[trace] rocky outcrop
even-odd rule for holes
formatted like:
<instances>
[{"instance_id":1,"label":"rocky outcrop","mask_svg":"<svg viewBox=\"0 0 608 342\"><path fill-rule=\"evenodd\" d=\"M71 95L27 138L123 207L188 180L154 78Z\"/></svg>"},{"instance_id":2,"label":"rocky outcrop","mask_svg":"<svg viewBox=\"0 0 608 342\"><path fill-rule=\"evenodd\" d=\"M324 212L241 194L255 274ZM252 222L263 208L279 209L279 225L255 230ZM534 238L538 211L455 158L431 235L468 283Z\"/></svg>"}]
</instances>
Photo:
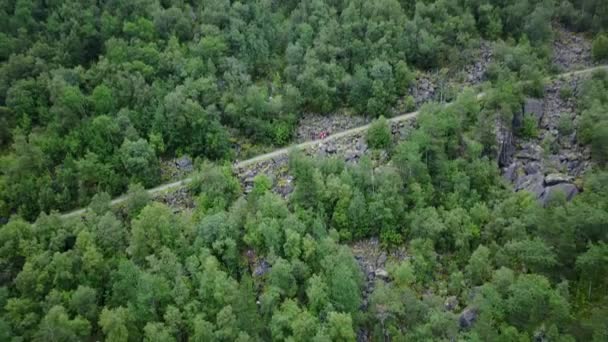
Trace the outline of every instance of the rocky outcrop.
<instances>
[{"instance_id":1,"label":"rocky outcrop","mask_svg":"<svg viewBox=\"0 0 608 342\"><path fill-rule=\"evenodd\" d=\"M327 115L307 113L301 117L295 134L296 136L296 142L300 143L302 142L319 139L323 133L329 135L364 125L370 122L371 118L363 116L348 115L342 114L331 114Z\"/></svg>"},{"instance_id":2,"label":"rocky outcrop","mask_svg":"<svg viewBox=\"0 0 608 342\"><path fill-rule=\"evenodd\" d=\"M194 199L188 188L182 187L175 190L155 197L155 200L165 204L171 208L175 214L176 213L191 209L195 207Z\"/></svg>"},{"instance_id":3,"label":"rocky outcrop","mask_svg":"<svg viewBox=\"0 0 608 342\"><path fill-rule=\"evenodd\" d=\"M546 186L550 186L562 183L569 183L574 181L574 177L571 176L566 174L558 173L549 173L551 174L547 174L544 178L544 183Z\"/></svg>"},{"instance_id":4,"label":"rocky outcrop","mask_svg":"<svg viewBox=\"0 0 608 342\"><path fill-rule=\"evenodd\" d=\"M451 296L447 298L444 303L444 307L446 311L454 311L459 305L459 301L457 297L455 296Z\"/></svg>"},{"instance_id":5,"label":"rocky outcrop","mask_svg":"<svg viewBox=\"0 0 608 342\"><path fill-rule=\"evenodd\" d=\"M488 67L492 60L493 52L491 43L483 40L480 43L479 53L477 57L472 64L465 66L465 70L466 76L465 84L470 85L475 85L480 83L486 79L486 74Z\"/></svg>"},{"instance_id":6,"label":"rocky outcrop","mask_svg":"<svg viewBox=\"0 0 608 342\"><path fill-rule=\"evenodd\" d=\"M525 190L530 192L536 196L536 198L540 198L543 194L545 190L543 182L544 178L541 173L526 175L517 179L517 183L515 185L515 190L518 191Z\"/></svg>"},{"instance_id":7,"label":"rocky outcrop","mask_svg":"<svg viewBox=\"0 0 608 342\"><path fill-rule=\"evenodd\" d=\"M194 169L194 165L192 160L189 156L185 155L184 156L177 158L170 159L161 161L161 178L164 180L176 180L184 178L191 173Z\"/></svg>"},{"instance_id":8,"label":"rocky outcrop","mask_svg":"<svg viewBox=\"0 0 608 342\"><path fill-rule=\"evenodd\" d=\"M562 194L568 201L572 199L579 191L575 185L571 183L562 183L554 185L545 188L544 192L542 195L541 200L544 205L547 205L551 199L555 198L558 194Z\"/></svg>"},{"instance_id":9,"label":"rocky outcrop","mask_svg":"<svg viewBox=\"0 0 608 342\"><path fill-rule=\"evenodd\" d=\"M477 319L478 314L478 310L476 308L472 307L466 307L461 313L459 317L459 324L461 329L467 329L471 328Z\"/></svg>"},{"instance_id":10,"label":"rocky outcrop","mask_svg":"<svg viewBox=\"0 0 608 342\"><path fill-rule=\"evenodd\" d=\"M498 149L498 153L497 157L498 163L500 167L504 167L511 164L515 150L512 130L504 125L500 119L497 119L495 126L495 133Z\"/></svg>"},{"instance_id":11,"label":"rocky outcrop","mask_svg":"<svg viewBox=\"0 0 608 342\"><path fill-rule=\"evenodd\" d=\"M382 249L377 237L357 242L350 247L364 277L364 287L362 293L362 302L361 309L366 310L368 306L368 299L375 287L376 281L380 280L386 282L390 281L386 268L388 260L399 261L407 259L404 246L388 252Z\"/></svg>"},{"instance_id":12,"label":"rocky outcrop","mask_svg":"<svg viewBox=\"0 0 608 342\"><path fill-rule=\"evenodd\" d=\"M544 113L544 105L542 100L533 98L528 98L524 100L523 113L524 117L530 116L534 118L537 124L539 124Z\"/></svg>"},{"instance_id":13,"label":"rocky outcrop","mask_svg":"<svg viewBox=\"0 0 608 342\"><path fill-rule=\"evenodd\" d=\"M571 70L577 68L587 67L593 64L591 56L591 41L584 36L584 34L572 32L567 30L563 26L554 25L553 29L555 34L553 45L553 63L559 70Z\"/></svg>"},{"instance_id":14,"label":"rocky outcrop","mask_svg":"<svg viewBox=\"0 0 608 342\"><path fill-rule=\"evenodd\" d=\"M262 260L258 260L258 261L254 268L252 272L254 277L259 277L263 276L269 272L271 268L271 265L264 259L260 259Z\"/></svg>"},{"instance_id":15,"label":"rocky outcrop","mask_svg":"<svg viewBox=\"0 0 608 342\"><path fill-rule=\"evenodd\" d=\"M513 118L513 129L517 128L526 116L533 115L535 120L538 124L538 136L530 139L513 137L513 141L503 138L509 134L503 132L501 136L497 135L497 143L502 147L498 162L505 179L513 184L515 191L529 191L544 205L548 204L551 198L555 197L558 192L563 192L567 200L572 199L579 191L575 184L575 180L583 175L591 166L589 150L583 146L579 145L576 136L576 130L563 130L563 123L570 119L574 128L577 120L575 99L581 82L580 78L576 77L568 80L555 80L548 84L545 90L545 96L542 101L537 99L526 99L521 112ZM565 87L572 96L559 95ZM507 147L513 148L515 152L511 155Z\"/></svg>"}]
</instances>

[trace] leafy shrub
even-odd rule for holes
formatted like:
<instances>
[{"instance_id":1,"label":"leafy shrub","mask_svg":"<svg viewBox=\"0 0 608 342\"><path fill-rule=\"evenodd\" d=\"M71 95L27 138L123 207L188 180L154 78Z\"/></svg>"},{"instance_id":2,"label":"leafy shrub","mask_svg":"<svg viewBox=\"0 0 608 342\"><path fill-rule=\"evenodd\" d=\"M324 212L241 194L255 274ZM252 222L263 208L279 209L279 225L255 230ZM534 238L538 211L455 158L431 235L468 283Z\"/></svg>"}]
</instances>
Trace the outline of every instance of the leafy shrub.
<instances>
[{"instance_id":1,"label":"leafy shrub","mask_svg":"<svg viewBox=\"0 0 608 342\"><path fill-rule=\"evenodd\" d=\"M580 122L577 136L581 143L586 144L591 143L597 123L601 121L605 118L606 106L602 106L599 102L595 102L590 108L583 111L582 114L582 118Z\"/></svg>"},{"instance_id":2,"label":"leafy shrub","mask_svg":"<svg viewBox=\"0 0 608 342\"><path fill-rule=\"evenodd\" d=\"M533 116L525 116L523 120L522 126L521 128L520 135L525 138L532 138L537 137L538 133L537 125L537 121L535 117Z\"/></svg>"},{"instance_id":3,"label":"leafy shrub","mask_svg":"<svg viewBox=\"0 0 608 342\"><path fill-rule=\"evenodd\" d=\"M409 95L410 96L406 96L403 102L403 107L406 113L409 112L414 111L416 107L415 100L413 96Z\"/></svg>"},{"instance_id":4,"label":"leafy shrub","mask_svg":"<svg viewBox=\"0 0 608 342\"><path fill-rule=\"evenodd\" d=\"M368 145L372 148L378 149L385 148L389 147L391 143L391 132L389 124L386 118L381 116L371 124L367 132L367 141Z\"/></svg>"},{"instance_id":5,"label":"leafy shrub","mask_svg":"<svg viewBox=\"0 0 608 342\"><path fill-rule=\"evenodd\" d=\"M559 95L562 100L566 100L570 99L573 95L573 89L569 85L565 85L561 87L559 91Z\"/></svg>"},{"instance_id":6,"label":"leafy shrub","mask_svg":"<svg viewBox=\"0 0 608 342\"><path fill-rule=\"evenodd\" d=\"M291 129L288 123L283 122L280 122L273 124L273 142L278 145L284 145L288 142L291 137Z\"/></svg>"},{"instance_id":7,"label":"leafy shrub","mask_svg":"<svg viewBox=\"0 0 608 342\"><path fill-rule=\"evenodd\" d=\"M192 179L190 185L190 189L194 194L198 195L198 203L202 213L209 213L209 210L220 211L225 209L240 195L241 191L240 183L234 176L231 169L228 165L224 166L216 166L208 162L204 162Z\"/></svg>"},{"instance_id":8,"label":"leafy shrub","mask_svg":"<svg viewBox=\"0 0 608 342\"><path fill-rule=\"evenodd\" d=\"M607 59L608 57L608 35L604 34L601 34L596 37L593 42L592 47L592 53L594 60L598 61Z\"/></svg>"},{"instance_id":9,"label":"leafy shrub","mask_svg":"<svg viewBox=\"0 0 608 342\"><path fill-rule=\"evenodd\" d=\"M558 124L558 130L559 134L563 136L570 135L574 130L573 121L572 123L572 118L569 114L565 113L562 113Z\"/></svg>"},{"instance_id":10,"label":"leafy shrub","mask_svg":"<svg viewBox=\"0 0 608 342\"><path fill-rule=\"evenodd\" d=\"M592 158L599 163L603 165L608 162L608 121L603 121L597 124L593 132L591 140L591 144Z\"/></svg>"}]
</instances>

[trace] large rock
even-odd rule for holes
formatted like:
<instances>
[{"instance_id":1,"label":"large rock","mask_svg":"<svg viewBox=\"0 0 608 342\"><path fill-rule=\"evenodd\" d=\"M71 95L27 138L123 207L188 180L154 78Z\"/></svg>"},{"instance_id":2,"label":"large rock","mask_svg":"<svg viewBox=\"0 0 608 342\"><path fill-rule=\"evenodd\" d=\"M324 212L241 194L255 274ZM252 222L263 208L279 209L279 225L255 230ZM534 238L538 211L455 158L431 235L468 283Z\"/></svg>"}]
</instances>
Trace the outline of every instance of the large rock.
<instances>
[{"instance_id":1,"label":"large rock","mask_svg":"<svg viewBox=\"0 0 608 342\"><path fill-rule=\"evenodd\" d=\"M386 252L382 252L378 257L376 263L377 266L382 267L384 266L387 260L387 256Z\"/></svg>"},{"instance_id":2,"label":"large rock","mask_svg":"<svg viewBox=\"0 0 608 342\"><path fill-rule=\"evenodd\" d=\"M535 174L540 172L542 168L542 166L540 162L536 161L530 161L532 162L525 163L524 166L524 170L526 174Z\"/></svg>"},{"instance_id":3,"label":"large rock","mask_svg":"<svg viewBox=\"0 0 608 342\"><path fill-rule=\"evenodd\" d=\"M558 173L550 173L552 174L547 174L544 181L545 185L549 186L558 184L563 183L569 183L573 181L573 177L569 176L569 175Z\"/></svg>"},{"instance_id":4,"label":"large rock","mask_svg":"<svg viewBox=\"0 0 608 342\"><path fill-rule=\"evenodd\" d=\"M542 100L531 98L527 98L524 103L524 108L523 110L524 116L531 116L535 118L537 123L538 124L542 118L544 112L544 108Z\"/></svg>"},{"instance_id":5,"label":"large rock","mask_svg":"<svg viewBox=\"0 0 608 342\"><path fill-rule=\"evenodd\" d=\"M519 166L517 163L513 163L507 167L503 168L503 178L512 183L517 179L518 175Z\"/></svg>"},{"instance_id":6,"label":"large rock","mask_svg":"<svg viewBox=\"0 0 608 342\"><path fill-rule=\"evenodd\" d=\"M536 198L540 198L544 193L544 189L543 185L544 179L543 175L540 172L535 174L527 175L518 179L516 186L516 191L526 190L534 194Z\"/></svg>"},{"instance_id":7,"label":"large rock","mask_svg":"<svg viewBox=\"0 0 608 342\"><path fill-rule=\"evenodd\" d=\"M385 281L387 281L389 277L389 275L387 271L381 268L379 268L375 270L375 276Z\"/></svg>"},{"instance_id":8,"label":"large rock","mask_svg":"<svg viewBox=\"0 0 608 342\"><path fill-rule=\"evenodd\" d=\"M541 149L543 148L538 145L533 143L529 143L522 146L522 149L515 154L515 157L519 159L533 160L537 161L541 159L543 150Z\"/></svg>"},{"instance_id":9,"label":"large rock","mask_svg":"<svg viewBox=\"0 0 608 342\"><path fill-rule=\"evenodd\" d=\"M458 307L459 303L458 298L455 296L450 296L445 300L444 305L445 310L449 311L453 311L454 310Z\"/></svg>"},{"instance_id":10,"label":"large rock","mask_svg":"<svg viewBox=\"0 0 608 342\"><path fill-rule=\"evenodd\" d=\"M551 199L559 193L563 193L567 201L571 200L574 196L578 194L579 190L574 184L568 183L560 183L555 185L547 187L544 192L541 199L543 205L547 205Z\"/></svg>"},{"instance_id":11,"label":"large rock","mask_svg":"<svg viewBox=\"0 0 608 342\"><path fill-rule=\"evenodd\" d=\"M176 160L175 163L177 167L181 170L187 171L191 171L193 169L193 165L192 160L190 157L186 156L182 156L182 157Z\"/></svg>"},{"instance_id":12,"label":"large rock","mask_svg":"<svg viewBox=\"0 0 608 342\"><path fill-rule=\"evenodd\" d=\"M473 325L477 318L477 313L478 315L477 309L472 307L466 307L462 312L459 317L459 324L462 329L467 329L471 327Z\"/></svg>"},{"instance_id":13,"label":"large rock","mask_svg":"<svg viewBox=\"0 0 608 342\"><path fill-rule=\"evenodd\" d=\"M335 154L337 152L337 148L335 144L331 142L327 144L325 148L325 152L327 152L329 154Z\"/></svg>"},{"instance_id":14,"label":"large rock","mask_svg":"<svg viewBox=\"0 0 608 342\"><path fill-rule=\"evenodd\" d=\"M515 150L515 146L513 140L513 135L510 129L506 127L501 123L500 118L496 122L496 128L495 135L498 148L498 154L497 158L499 167L504 167L511 164L512 160Z\"/></svg>"},{"instance_id":15,"label":"large rock","mask_svg":"<svg viewBox=\"0 0 608 342\"><path fill-rule=\"evenodd\" d=\"M261 260L255 268L253 272L253 275L257 277L259 277L265 275L271 268L270 264L265 260Z\"/></svg>"}]
</instances>

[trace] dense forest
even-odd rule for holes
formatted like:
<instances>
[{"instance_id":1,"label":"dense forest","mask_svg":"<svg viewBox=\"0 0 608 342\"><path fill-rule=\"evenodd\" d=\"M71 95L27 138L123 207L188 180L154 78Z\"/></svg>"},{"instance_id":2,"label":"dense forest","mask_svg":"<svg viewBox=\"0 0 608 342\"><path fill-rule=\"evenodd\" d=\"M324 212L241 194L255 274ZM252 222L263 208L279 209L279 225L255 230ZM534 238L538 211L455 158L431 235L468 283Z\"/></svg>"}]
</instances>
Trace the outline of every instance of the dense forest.
<instances>
[{"instance_id":1,"label":"dense forest","mask_svg":"<svg viewBox=\"0 0 608 342\"><path fill-rule=\"evenodd\" d=\"M498 167L497 125L510 128L518 139L535 139L539 127L527 116L515 127L525 97L543 97L547 78L566 71L552 64L556 25L592 39L591 57L599 64L608 61L608 2L601 0L416 0L326 0L284 1L177 0L93 1L5 0L0 7L0 341L391 341L608 341L608 72L596 71L575 90L563 88L559 96L575 100L577 120L560 120L559 134L575 134L577 143L590 149L589 169L576 182L581 191L573 200L558 192L540 202L528 191L515 192ZM288 173L294 176L294 189L287 197L276 194L274 178L258 174L247 194L229 162L241 157L241 147L268 148L290 144L302 113L338 113L376 118L365 136L371 152L353 164L336 157L312 157L295 150L289 155ZM144 189L161 184L161 161L186 154L197 158L197 170L187 191L197 204L191 210L179 210L154 200ZM411 91L419 74L436 71L456 84L446 95L452 104L425 104L405 139L396 139L385 117L415 109ZM353 254L353 245L362 241L376 241L385 253L386 268L375 270L372 282ZM492 47L493 59L479 88L462 90L463 71L486 43ZM58 212L87 205L84 216L64 218ZM111 207L110 198L127 192L127 201Z\"/></svg>"},{"instance_id":2,"label":"dense forest","mask_svg":"<svg viewBox=\"0 0 608 342\"><path fill-rule=\"evenodd\" d=\"M501 50L507 62L491 70L495 78L506 68L524 78L537 78L551 69L546 59L551 53L552 20L560 20L574 29L598 33L608 27L608 7L603 0L567 1L396 1L253 1L244 3L225 0L199 1L66 1L10 0L0 4L0 144L3 148L0 187L0 216L7 217L15 212L32 221L41 211L64 210L87 204L93 195L101 190L114 195L125 192L129 183L140 183L147 187L160 183L158 158L186 153L208 159L231 158L234 142L250 141L254 144L281 145L290 141L299 112L328 112L347 107L353 113L390 116L389 108L406 94L416 70L446 68L456 71L471 58L481 40L503 41ZM600 36L596 50L599 57L608 55L608 37Z\"/></svg>"},{"instance_id":3,"label":"dense forest","mask_svg":"<svg viewBox=\"0 0 608 342\"><path fill-rule=\"evenodd\" d=\"M288 201L270 191L272 181L263 175L256 177L253 191L245 197L230 168L204 163L190 186L199 204L193 213L176 214L165 205L152 202L141 186L131 188L128 201L120 208L110 210L108 194L97 194L83 219L62 220L59 216L43 214L32 224L16 218L0 229L3 286L0 293L2 340L70 341L102 338L112 341L223 341L280 340L303 341L352 341L364 330L375 340L571 341L576 340L605 341L607 334L608 290L608 172L597 169L584 179L585 191L570 202L558 194L544 208L528 192L513 192L502 180L492 159L483 156L481 121L494 110L490 104L482 108L469 91L448 108L433 106L425 108L410 139L393 146L386 121L379 121L368 134L370 144L391 151L391 161L383 167L366 158L352 166L336 158L311 159L295 152L290 157L290 172L296 176L296 187ZM372 293L362 294L363 277L347 243L376 236L387 249L406 245L408 258L388 263L386 281L378 281ZM474 311L477 320L465 330L454 311L444 308L445 297L453 298L454 306ZM607 105L608 74L595 75L604 83L602 104ZM500 96L500 88L489 97Z\"/></svg>"}]
</instances>

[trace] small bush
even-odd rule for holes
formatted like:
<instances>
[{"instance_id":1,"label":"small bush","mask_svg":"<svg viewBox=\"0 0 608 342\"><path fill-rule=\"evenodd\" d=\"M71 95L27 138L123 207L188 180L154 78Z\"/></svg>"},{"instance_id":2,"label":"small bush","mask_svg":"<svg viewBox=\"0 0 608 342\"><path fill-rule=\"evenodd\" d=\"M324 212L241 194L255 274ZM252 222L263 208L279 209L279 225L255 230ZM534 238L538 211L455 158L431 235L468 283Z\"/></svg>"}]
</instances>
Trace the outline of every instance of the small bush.
<instances>
[{"instance_id":1,"label":"small bush","mask_svg":"<svg viewBox=\"0 0 608 342\"><path fill-rule=\"evenodd\" d=\"M273 125L273 142L277 145L281 146L286 144L289 140L291 138L292 132L291 128L290 128L289 124L288 124L284 122L278 122Z\"/></svg>"},{"instance_id":2,"label":"small bush","mask_svg":"<svg viewBox=\"0 0 608 342\"><path fill-rule=\"evenodd\" d=\"M559 120L558 127L558 131L561 136L566 136L571 134L574 130L574 126L572 121L572 117L570 115L566 113L562 113Z\"/></svg>"},{"instance_id":3,"label":"small bush","mask_svg":"<svg viewBox=\"0 0 608 342\"><path fill-rule=\"evenodd\" d=\"M564 85L564 86L560 88L559 93L560 98L565 101L566 100L570 99L573 95L573 88L568 85Z\"/></svg>"},{"instance_id":4,"label":"small bush","mask_svg":"<svg viewBox=\"0 0 608 342\"><path fill-rule=\"evenodd\" d=\"M404 100L404 104L405 112L410 112L415 110L416 106L414 97L410 95L407 95Z\"/></svg>"},{"instance_id":5,"label":"small bush","mask_svg":"<svg viewBox=\"0 0 608 342\"><path fill-rule=\"evenodd\" d=\"M547 157L551 154L555 154L559 152L560 146L557 139L552 135L546 135L542 142L542 146L545 154L545 157Z\"/></svg>"},{"instance_id":6,"label":"small bush","mask_svg":"<svg viewBox=\"0 0 608 342\"><path fill-rule=\"evenodd\" d=\"M389 124L387 119L381 116L371 124L368 130L366 139L369 146L376 149L386 148L390 146L391 142L391 132Z\"/></svg>"},{"instance_id":7,"label":"small bush","mask_svg":"<svg viewBox=\"0 0 608 342\"><path fill-rule=\"evenodd\" d=\"M594 128L591 140L591 146L592 158L600 164L605 165L608 161L608 121L602 121Z\"/></svg>"},{"instance_id":8,"label":"small bush","mask_svg":"<svg viewBox=\"0 0 608 342\"><path fill-rule=\"evenodd\" d=\"M520 135L525 138L532 138L537 137L538 133L537 126L537 119L533 116L525 116L523 120L523 122Z\"/></svg>"},{"instance_id":9,"label":"small bush","mask_svg":"<svg viewBox=\"0 0 608 342\"><path fill-rule=\"evenodd\" d=\"M540 98L544 97L545 87L545 81L543 75L540 71L536 70L532 70L526 67L521 72L528 78L528 82L524 83L523 89L524 93L528 95L536 98Z\"/></svg>"},{"instance_id":10,"label":"small bush","mask_svg":"<svg viewBox=\"0 0 608 342\"><path fill-rule=\"evenodd\" d=\"M608 35L604 34L601 34L596 37L593 42L592 47L592 53L594 60L599 61L603 60L608 59Z\"/></svg>"}]
</instances>

